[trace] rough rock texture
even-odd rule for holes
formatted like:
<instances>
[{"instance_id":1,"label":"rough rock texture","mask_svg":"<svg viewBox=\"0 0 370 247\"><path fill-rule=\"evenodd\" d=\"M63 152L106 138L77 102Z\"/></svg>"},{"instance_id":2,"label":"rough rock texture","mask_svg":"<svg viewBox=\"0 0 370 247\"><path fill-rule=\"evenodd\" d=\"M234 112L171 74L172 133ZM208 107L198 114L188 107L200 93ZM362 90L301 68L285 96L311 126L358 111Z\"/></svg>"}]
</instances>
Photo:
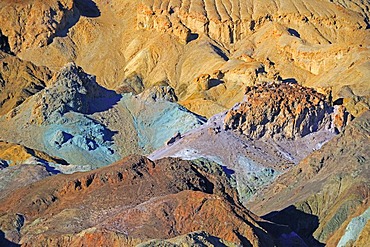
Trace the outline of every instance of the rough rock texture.
<instances>
[{"instance_id":1,"label":"rough rock texture","mask_svg":"<svg viewBox=\"0 0 370 247\"><path fill-rule=\"evenodd\" d=\"M176 101L176 96L171 88L162 86L144 92L140 95L135 96L131 94L120 95L97 84L95 77L86 73L74 63L69 63L49 81L49 86L34 95L21 105L15 108L0 119L0 138L15 143L21 143L25 146L43 151L54 156L61 157L74 166L70 166L70 172L78 170L87 170L112 163L127 155L135 153L149 153L161 146L177 132L183 133L202 124L205 120L172 101Z\"/></svg>"},{"instance_id":2,"label":"rough rock texture","mask_svg":"<svg viewBox=\"0 0 370 247\"><path fill-rule=\"evenodd\" d=\"M51 175L52 175L45 166L41 165L29 164L22 164L24 165L8 167L6 169L2 169L0 175L1 178L0 183L0 198L2 199L9 195L15 191L20 188L28 185L32 183L43 179Z\"/></svg>"},{"instance_id":3,"label":"rough rock texture","mask_svg":"<svg viewBox=\"0 0 370 247\"><path fill-rule=\"evenodd\" d=\"M0 115L3 115L24 102L29 97L46 87L50 78L51 78L52 73L47 67L37 66L30 62L23 61L12 55L0 51Z\"/></svg>"},{"instance_id":4,"label":"rough rock texture","mask_svg":"<svg viewBox=\"0 0 370 247\"><path fill-rule=\"evenodd\" d=\"M320 225L316 224L311 229L315 238L321 242L325 242L330 241L333 247L339 240L338 236L343 236L344 233L342 225L346 226L355 212L359 210L356 216L360 215L368 208L369 204L368 198L370 191L369 177L370 175L369 162L370 158L368 149L370 142L369 136L370 132L370 112L366 112L348 125L344 132L327 143L319 150L316 151L299 163L299 165L277 178L275 182L260 192L260 196L255 198L255 200L248 203L250 209L260 215L273 211L278 211L293 205L300 211L318 218L316 218ZM280 212L282 223L289 224L291 218L286 214ZM341 229L342 233L334 234ZM332 236L334 239L330 240Z\"/></svg>"},{"instance_id":5,"label":"rough rock texture","mask_svg":"<svg viewBox=\"0 0 370 247\"><path fill-rule=\"evenodd\" d=\"M189 246L201 246L214 247L218 246L222 247L227 246L231 247L238 246L234 243L232 243L214 236L202 231L198 231L200 232L195 232L184 235L179 236L171 239L163 240L152 240L145 243L141 243L136 247L149 247L164 246L168 247Z\"/></svg>"},{"instance_id":6,"label":"rough rock texture","mask_svg":"<svg viewBox=\"0 0 370 247\"><path fill-rule=\"evenodd\" d=\"M256 139L264 137L271 138L282 138L293 139L297 137L301 137L324 128L334 128L338 131L343 129L349 120L350 116L342 106L333 114L334 108L330 106L323 95L318 93L314 90L303 87L296 84L288 84L283 83L277 84L260 85L253 87L247 87L244 101L238 104L226 113L224 121L224 128L238 131L243 134L252 139Z\"/></svg>"},{"instance_id":7,"label":"rough rock texture","mask_svg":"<svg viewBox=\"0 0 370 247\"><path fill-rule=\"evenodd\" d=\"M39 1L32 0L22 1L16 1L6 0L1 2L0 7L0 21L2 24L1 28L3 35L7 37L11 51L16 53L27 48L37 46L41 47L51 43L53 38L57 35L62 35L69 26L73 25L74 13L76 11L73 0L63 0L59 1L55 0Z\"/></svg>"},{"instance_id":8,"label":"rough rock texture","mask_svg":"<svg viewBox=\"0 0 370 247\"><path fill-rule=\"evenodd\" d=\"M65 245L72 246L95 246L101 243L107 244L131 246L155 238L166 239L196 231L202 230L214 236L236 244L259 246L273 246L272 238L255 222L260 219L252 214L238 203L235 192L230 186L226 175L220 168L214 167L213 170L208 170L191 162L174 159L162 159L155 163L143 157L137 156L130 156L119 162L92 172L53 176L19 189L15 193L0 201L1 221L2 230L8 240L18 242L25 246ZM17 217L22 219L19 224L10 228L11 224ZM10 238L18 235L19 239Z\"/></svg>"},{"instance_id":9,"label":"rough rock texture","mask_svg":"<svg viewBox=\"0 0 370 247\"><path fill-rule=\"evenodd\" d=\"M0 141L0 159L3 163L3 165L8 166L12 166L22 164L28 164L30 163L35 164L40 163L40 164L44 163L67 164L67 162L61 159L56 158L52 157L45 153L37 150L33 150L22 145Z\"/></svg>"},{"instance_id":10,"label":"rough rock texture","mask_svg":"<svg viewBox=\"0 0 370 247\"><path fill-rule=\"evenodd\" d=\"M348 109L357 116L369 108L369 92L367 80L369 76L369 28L369 1L318 1L274 1L270 0L264 1L197 1L134 1L124 0L119 2L102 0L90 1L58 1L48 1L34 0L19 2L3 1L0 15L3 25L2 32L7 38L12 49L21 58L58 70L68 62L73 61L83 67L86 72L97 74L97 81L102 85L111 89L127 88L138 93L162 82L167 82L175 91L180 103L199 114L209 117L230 107L242 99L244 86L277 80L297 82L332 94L334 100L343 98ZM344 88L349 88L352 94L343 94ZM196 83L200 77L205 84L200 86Z\"/></svg>"},{"instance_id":11,"label":"rough rock texture","mask_svg":"<svg viewBox=\"0 0 370 247\"><path fill-rule=\"evenodd\" d=\"M155 159L166 157L180 157L186 159L206 158L223 165L226 171L236 178L237 187L241 202L247 202L252 196L258 196L260 188L272 182L277 176L301 161L315 150L320 149L323 144L335 136L336 132L346 125L349 119L348 114L342 106L331 106L324 96L311 89L294 84L286 84L271 84L264 86L248 87L244 101L237 104L230 110L210 118L206 124L179 136L175 136L168 142L166 146L152 153L149 157Z\"/></svg>"},{"instance_id":12,"label":"rough rock texture","mask_svg":"<svg viewBox=\"0 0 370 247\"><path fill-rule=\"evenodd\" d=\"M178 36L183 42L187 42L191 33L206 34L211 38L220 42L225 45L233 44L251 34L257 29L262 26L267 22L275 21L301 27L305 25L310 28L316 27L321 39L317 40L316 37L306 37L309 41L324 42L333 42L344 37L339 36L345 30L340 30L336 32L327 32L330 26L338 29L344 26L349 30L364 29L369 25L368 19L363 20L363 14L367 17L366 4L358 1L357 12L344 11L344 6L337 3L339 7L336 8L332 1L279 1L271 0L255 2L248 2L237 0L226 1L202 0L178 1L174 0L158 1L151 1L147 0L142 2L138 9L138 27L145 29L155 29L159 31L171 32ZM294 36L299 36L299 32L292 32ZM298 19L300 14L303 19Z\"/></svg>"}]
</instances>

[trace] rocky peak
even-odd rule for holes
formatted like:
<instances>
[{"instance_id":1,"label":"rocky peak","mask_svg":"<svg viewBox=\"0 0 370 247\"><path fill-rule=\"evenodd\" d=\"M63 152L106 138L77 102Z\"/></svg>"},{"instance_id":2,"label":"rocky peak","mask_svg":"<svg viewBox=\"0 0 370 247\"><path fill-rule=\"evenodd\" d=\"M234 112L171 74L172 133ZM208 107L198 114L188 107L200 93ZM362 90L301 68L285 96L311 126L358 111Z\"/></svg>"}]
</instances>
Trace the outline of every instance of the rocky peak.
<instances>
[{"instance_id":1,"label":"rocky peak","mask_svg":"<svg viewBox=\"0 0 370 247\"><path fill-rule=\"evenodd\" d=\"M51 86L39 93L36 98L36 104L34 105L31 120L33 122L42 123L45 121L52 122L56 120L65 113L69 111L72 111L85 114L90 114L110 107L112 103L117 101L120 96L114 92L106 89L97 84L95 76L90 75L84 72L82 68L73 63L69 63L61 69L61 70L52 81ZM103 99L100 103L97 99Z\"/></svg>"},{"instance_id":2,"label":"rocky peak","mask_svg":"<svg viewBox=\"0 0 370 247\"><path fill-rule=\"evenodd\" d=\"M271 84L247 87L244 101L236 105L230 110L226 114L224 121L224 129L236 130L252 139L256 139L264 137L284 138L293 139L304 136L324 128L339 131L345 126L348 120L348 114L342 106L332 107L326 100L325 96L317 92L313 89L303 87L297 84L275 83L269 83Z\"/></svg>"}]
</instances>

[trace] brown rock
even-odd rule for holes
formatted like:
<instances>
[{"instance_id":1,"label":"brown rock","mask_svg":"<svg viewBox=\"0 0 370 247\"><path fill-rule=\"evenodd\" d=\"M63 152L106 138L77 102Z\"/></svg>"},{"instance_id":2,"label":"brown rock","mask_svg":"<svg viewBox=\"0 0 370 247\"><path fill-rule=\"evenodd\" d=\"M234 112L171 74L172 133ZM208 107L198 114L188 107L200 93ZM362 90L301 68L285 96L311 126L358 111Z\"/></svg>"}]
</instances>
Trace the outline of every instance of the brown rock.
<instances>
[{"instance_id":1,"label":"brown rock","mask_svg":"<svg viewBox=\"0 0 370 247\"><path fill-rule=\"evenodd\" d=\"M227 112L224 121L224 128L238 131L253 139L264 137L273 137L277 138L284 137L290 139L297 137L301 137L325 127L329 129L331 122L330 116L332 109L326 101L324 96L311 89L305 88L296 84L273 83L263 86L247 87L246 91L245 100ZM341 129L345 125L344 120L345 108L340 108L339 112L336 116L334 124Z\"/></svg>"},{"instance_id":2,"label":"brown rock","mask_svg":"<svg viewBox=\"0 0 370 247\"><path fill-rule=\"evenodd\" d=\"M0 115L3 115L24 102L29 97L38 92L45 87L52 75L52 72L48 68L34 65L33 63L24 61L16 57L0 51Z\"/></svg>"},{"instance_id":3,"label":"brown rock","mask_svg":"<svg viewBox=\"0 0 370 247\"><path fill-rule=\"evenodd\" d=\"M21 227L21 242L23 246L42 246L54 243L71 246L94 246L98 243L109 243L120 245L131 246L152 239L166 239L196 231L203 230L214 236L239 244L251 243L254 247L263 244L272 245L271 239L256 222L257 218L237 202L235 193L228 183L225 176L218 167L211 173L189 161L182 161L178 159L162 159L155 163L143 157L137 156L131 156L115 164L91 172L68 175L57 175L22 188L6 198L0 201L0 213L5 221L12 218L15 212L26 219Z\"/></svg>"}]
</instances>

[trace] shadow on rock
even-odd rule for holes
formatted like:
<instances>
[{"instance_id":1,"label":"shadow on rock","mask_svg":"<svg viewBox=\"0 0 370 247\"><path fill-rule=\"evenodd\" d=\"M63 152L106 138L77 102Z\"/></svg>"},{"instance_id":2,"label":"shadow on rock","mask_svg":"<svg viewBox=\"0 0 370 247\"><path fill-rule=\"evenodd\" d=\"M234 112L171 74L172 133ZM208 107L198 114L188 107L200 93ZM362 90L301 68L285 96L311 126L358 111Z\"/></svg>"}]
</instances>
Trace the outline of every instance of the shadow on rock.
<instances>
[{"instance_id":1,"label":"shadow on rock","mask_svg":"<svg viewBox=\"0 0 370 247\"><path fill-rule=\"evenodd\" d=\"M75 0L76 7L79 9L81 17L82 16L93 18L98 17L102 14L101 13L95 2L91 0Z\"/></svg>"},{"instance_id":2,"label":"shadow on rock","mask_svg":"<svg viewBox=\"0 0 370 247\"><path fill-rule=\"evenodd\" d=\"M70 29L71 28L78 22L81 16L92 18L100 17L101 13L95 2L91 0L75 0L75 7L77 11L73 11L66 15L64 20L65 24L61 29L57 30L56 34L49 38L48 45L52 42L55 37L65 37L67 36ZM56 12L52 12L51 15L56 15Z\"/></svg>"},{"instance_id":3,"label":"shadow on rock","mask_svg":"<svg viewBox=\"0 0 370 247\"><path fill-rule=\"evenodd\" d=\"M9 240L5 238L5 234L4 232L0 230L0 246L13 247L17 247L22 245L20 245L10 241Z\"/></svg>"},{"instance_id":4,"label":"shadow on rock","mask_svg":"<svg viewBox=\"0 0 370 247\"><path fill-rule=\"evenodd\" d=\"M277 240L278 246L305 246L320 247L325 245L316 240L313 236L314 231L318 228L319 224L319 220L317 216L305 213L299 210L294 206L290 206L280 211L275 211L268 214L262 217L264 219L279 225L290 227L289 228L293 231L289 232L280 228L276 228L273 224L266 222L260 222L261 226L268 230Z\"/></svg>"}]
</instances>

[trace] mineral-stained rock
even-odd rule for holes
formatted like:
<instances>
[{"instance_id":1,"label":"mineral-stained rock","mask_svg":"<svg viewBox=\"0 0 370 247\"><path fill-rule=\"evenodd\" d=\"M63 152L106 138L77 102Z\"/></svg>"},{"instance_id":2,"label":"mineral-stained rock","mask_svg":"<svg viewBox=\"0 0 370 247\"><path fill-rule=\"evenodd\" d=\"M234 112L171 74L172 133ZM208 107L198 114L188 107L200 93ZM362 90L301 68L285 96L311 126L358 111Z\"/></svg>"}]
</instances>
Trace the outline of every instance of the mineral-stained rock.
<instances>
[{"instance_id":1,"label":"mineral-stained rock","mask_svg":"<svg viewBox=\"0 0 370 247\"><path fill-rule=\"evenodd\" d=\"M351 221L351 217L361 215L369 206L368 198L370 193L369 179L370 175L369 163L370 157L369 149L370 141L369 137L370 131L370 112L367 111L348 125L343 132L307 157L297 166L279 177L273 184L260 191L260 196L248 203L251 209L261 215L274 211L271 215L281 219L279 223L291 225L291 216L285 213L283 209L293 205L300 211L315 217L320 224L312 228L313 236L319 241L324 243L330 240L330 246L335 246L343 235L346 227ZM368 236L365 232L364 236Z\"/></svg>"},{"instance_id":2,"label":"mineral-stained rock","mask_svg":"<svg viewBox=\"0 0 370 247\"><path fill-rule=\"evenodd\" d=\"M51 175L51 173L47 171L46 167L42 165L28 164L24 164L19 166L14 166L8 167L2 170L0 174L1 179L0 182L0 198L4 198L20 188L28 185L35 182L43 179Z\"/></svg>"},{"instance_id":3,"label":"mineral-stained rock","mask_svg":"<svg viewBox=\"0 0 370 247\"><path fill-rule=\"evenodd\" d=\"M35 96L36 98L36 103L33 107L32 114L30 121L35 123L42 124L45 122L49 123L53 123L61 118L66 113L70 111L85 114L90 114L97 111L102 111L110 107L109 103L108 99L113 102L118 101L120 97L115 92L107 90L97 84L94 76L87 74L79 67L72 63L65 66L55 77L51 83L52 87L47 88ZM108 102L100 102L100 104L94 104L96 100L103 99Z\"/></svg>"},{"instance_id":4,"label":"mineral-stained rock","mask_svg":"<svg viewBox=\"0 0 370 247\"><path fill-rule=\"evenodd\" d=\"M84 72L82 68L73 63L69 63L48 82L48 86L28 99L25 103L15 108L0 119L0 135L2 139L15 143L22 143L28 147L46 152L51 155L63 158L75 167L70 171L91 169L95 167L112 163L127 155L134 153L149 153L162 145L177 132L183 133L205 122L204 118L192 113L175 102L177 98L173 89L164 82L157 86L138 95L126 94L122 95L107 89L97 84L95 77Z\"/></svg>"},{"instance_id":5,"label":"mineral-stained rock","mask_svg":"<svg viewBox=\"0 0 370 247\"><path fill-rule=\"evenodd\" d=\"M264 137L282 138L293 139L297 137L301 137L324 128L328 129L332 128L337 130L342 130L349 120L349 115L343 106L339 107L333 115L334 108L329 105L324 96L312 89L306 88L296 84L289 84L281 83L277 84L262 85L251 87L247 87L244 101L237 105L227 112L224 121L224 127L226 130L230 129L238 131L243 134L252 139L256 139Z\"/></svg>"},{"instance_id":6,"label":"mineral-stained rock","mask_svg":"<svg viewBox=\"0 0 370 247\"><path fill-rule=\"evenodd\" d=\"M332 106L325 96L312 89L303 87L296 84L274 83L272 84L247 87L244 101L235 105L232 109L214 116L204 125L185 133L181 133L181 138L173 138L170 144L156 151L148 157L155 159L166 157L180 157L186 159L206 158L223 165L230 174L235 177L240 200L247 203L253 196L258 196L259 190L276 179L279 174L283 173L306 157L315 150L320 149L323 144L335 136L349 121L350 117L343 106Z\"/></svg>"},{"instance_id":7,"label":"mineral-stained rock","mask_svg":"<svg viewBox=\"0 0 370 247\"><path fill-rule=\"evenodd\" d=\"M101 243L110 243L122 246L130 246L153 239L167 239L201 230L205 231L211 235L239 245L269 246L273 244L271 237L260 227L256 221L261 220L238 203L235 192L231 187L225 173L219 168L215 167L212 172L194 163L177 159L164 159L154 162L139 156L131 156L117 163L91 172L68 175L58 175L45 179L22 188L0 201L0 213L2 221L2 230L7 226L7 222L11 222L15 214L20 215L24 220L20 226L14 226L12 231L18 230L22 246L66 245L71 246L95 246ZM11 232L11 228L6 231Z\"/></svg>"},{"instance_id":8,"label":"mineral-stained rock","mask_svg":"<svg viewBox=\"0 0 370 247\"><path fill-rule=\"evenodd\" d=\"M67 164L67 162L61 159L56 158L52 157L45 153L37 150L33 150L22 145L0 141L0 159L6 161L8 166L12 166L22 164L27 164L31 163L35 164L40 163L49 163L47 162L58 164Z\"/></svg>"}]
</instances>

